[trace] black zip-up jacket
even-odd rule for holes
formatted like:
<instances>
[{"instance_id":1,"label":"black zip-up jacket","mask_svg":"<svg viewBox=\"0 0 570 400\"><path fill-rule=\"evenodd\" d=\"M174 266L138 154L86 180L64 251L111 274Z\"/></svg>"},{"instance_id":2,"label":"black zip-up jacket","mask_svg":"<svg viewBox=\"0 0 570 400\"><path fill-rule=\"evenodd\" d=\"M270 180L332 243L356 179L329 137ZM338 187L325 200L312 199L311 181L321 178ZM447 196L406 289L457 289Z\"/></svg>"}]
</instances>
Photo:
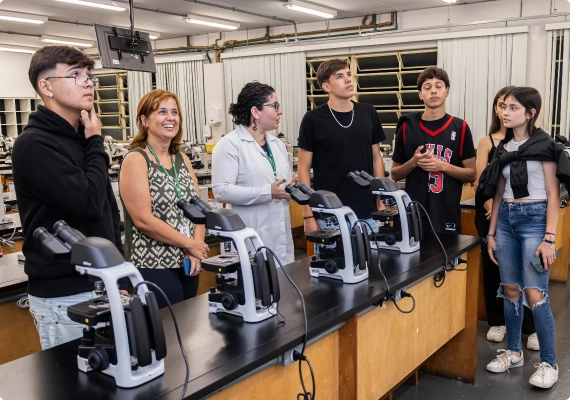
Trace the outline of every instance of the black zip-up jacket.
<instances>
[{"instance_id":1,"label":"black zip-up jacket","mask_svg":"<svg viewBox=\"0 0 570 400\"><path fill-rule=\"evenodd\" d=\"M562 146L557 144L544 130L540 129L521 145L517 151L512 152L508 152L504 147L506 143L504 140L500 142L493 159L482 173L480 179L476 195L476 203L481 205L489 199L494 197L498 182L500 176L504 167L510 164L510 180L514 198L521 198L529 195L528 188L528 176L526 160L543 161L549 161L557 163L556 175L560 182L565 184L567 188L570 188L570 162Z\"/></svg>"},{"instance_id":2,"label":"black zip-up jacket","mask_svg":"<svg viewBox=\"0 0 570 400\"><path fill-rule=\"evenodd\" d=\"M25 271L28 276L28 293L37 297L49 298L73 295L93 290L93 285L87 276L81 276L68 261L55 261L42 251L40 244L32 236L36 228L43 227L52 233L54 222L64 220L72 227L79 230L86 236L96 236L111 240L123 252L119 226L120 216L108 173L109 158L104 149L102 136L96 134L85 140L83 125L77 131L62 117L40 105L37 112L31 114L29 122L24 131L15 142L12 156L14 182L24 235L23 252L25 256Z\"/></svg>"}]
</instances>

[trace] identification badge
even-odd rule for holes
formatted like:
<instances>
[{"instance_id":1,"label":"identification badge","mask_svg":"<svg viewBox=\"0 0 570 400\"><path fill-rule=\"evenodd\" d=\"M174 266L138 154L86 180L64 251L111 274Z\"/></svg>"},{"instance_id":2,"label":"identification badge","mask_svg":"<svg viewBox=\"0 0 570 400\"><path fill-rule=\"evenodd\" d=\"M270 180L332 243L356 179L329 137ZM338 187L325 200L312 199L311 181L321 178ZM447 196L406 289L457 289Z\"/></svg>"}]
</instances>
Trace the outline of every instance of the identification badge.
<instances>
[{"instance_id":1,"label":"identification badge","mask_svg":"<svg viewBox=\"0 0 570 400\"><path fill-rule=\"evenodd\" d=\"M190 229L190 227L188 226L181 226L179 229L180 233L181 233L186 236L190 238L191 238Z\"/></svg>"}]
</instances>

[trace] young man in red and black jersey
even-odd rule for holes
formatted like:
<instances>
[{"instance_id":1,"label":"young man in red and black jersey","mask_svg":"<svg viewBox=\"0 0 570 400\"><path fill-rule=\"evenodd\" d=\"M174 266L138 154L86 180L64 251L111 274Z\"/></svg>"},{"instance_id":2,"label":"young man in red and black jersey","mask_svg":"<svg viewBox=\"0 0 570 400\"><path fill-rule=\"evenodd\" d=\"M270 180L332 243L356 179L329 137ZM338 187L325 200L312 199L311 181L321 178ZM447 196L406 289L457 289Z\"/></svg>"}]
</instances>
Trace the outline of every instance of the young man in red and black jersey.
<instances>
[{"instance_id":1,"label":"young man in red and black jersey","mask_svg":"<svg viewBox=\"0 0 570 400\"><path fill-rule=\"evenodd\" d=\"M474 182L476 178L475 150L470 129L466 122L445 112L445 101L449 93L449 79L447 73L439 68L426 68L418 78L419 97L424 103L426 109L422 112L405 114L398 121L391 176L394 181L406 179L405 189L412 199L421 203L426 209L437 233L461 233L460 210L460 201L463 182ZM429 229L429 225L423 228Z\"/></svg>"}]
</instances>

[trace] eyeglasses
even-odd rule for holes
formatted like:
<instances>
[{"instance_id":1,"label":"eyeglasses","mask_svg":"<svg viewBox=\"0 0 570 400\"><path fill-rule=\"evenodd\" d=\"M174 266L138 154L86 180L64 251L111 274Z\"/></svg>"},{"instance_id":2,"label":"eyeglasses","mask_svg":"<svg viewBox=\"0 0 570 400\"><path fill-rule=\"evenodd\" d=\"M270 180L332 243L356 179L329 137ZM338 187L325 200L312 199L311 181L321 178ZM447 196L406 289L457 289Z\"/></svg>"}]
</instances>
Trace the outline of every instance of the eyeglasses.
<instances>
[{"instance_id":1,"label":"eyeglasses","mask_svg":"<svg viewBox=\"0 0 570 400\"><path fill-rule=\"evenodd\" d=\"M51 79L70 78L75 79L75 83L77 86L81 86L83 87L87 86L88 82L91 81L93 85L93 88L98 88L99 86L99 78L94 77L91 75L71 75L73 76L47 77L44 79L48 80L46 79Z\"/></svg>"},{"instance_id":2,"label":"eyeglasses","mask_svg":"<svg viewBox=\"0 0 570 400\"><path fill-rule=\"evenodd\" d=\"M274 102L274 103L267 104L263 104L263 106L270 106L274 108L276 110L274 111L279 111L280 107L280 104L278 102Z\"/></svg>"}]
</instances>

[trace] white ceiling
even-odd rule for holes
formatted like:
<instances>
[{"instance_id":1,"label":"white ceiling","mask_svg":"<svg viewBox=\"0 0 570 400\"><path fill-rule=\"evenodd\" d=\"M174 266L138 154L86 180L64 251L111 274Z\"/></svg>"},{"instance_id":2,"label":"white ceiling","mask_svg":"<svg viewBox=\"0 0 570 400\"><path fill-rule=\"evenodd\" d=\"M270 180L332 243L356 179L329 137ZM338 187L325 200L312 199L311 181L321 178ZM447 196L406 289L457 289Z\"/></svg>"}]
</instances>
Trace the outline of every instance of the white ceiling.
<instances>
[{"instance_id":1,"label":"white ceiling","mask_svg":"<svg viewBox=\"0 0 570 400\"><path fill-rule=\"evenodd\" d=\"M50 35L95 41L95 34L92 26L87 26L95 23L128 27L130 23L128 11L117 12L59 2L54 0L0 0L0 11L18 12L48 16L48 22L42 25L35 25L0 21L0 43L41 47L41 43L36 37L27 35ZM135 25L136 29L160 32L162 39L217 32L216 28L202 27L185 22L180 15L191 13L239 22L242 29L247 29L288 24L286 22L213 7L194 3L190 0L134 0L135 8L139 7L158 11L152 11L135 9ZM338 10L337 18L345 18L377 13L385 13L396 10L401 11L449 6L442 0L311 0L312 3ZM298 23L322 21L321 18L283 8L283 0L207 0L208 2L228 7L234 7L256 13L292 20ZM482 2L491 0L458 0L457 4ZM128 8L128 0L115 0L116 4ZM57 22L54 20L71 22Z\"/></svg>"}]
</instances>

